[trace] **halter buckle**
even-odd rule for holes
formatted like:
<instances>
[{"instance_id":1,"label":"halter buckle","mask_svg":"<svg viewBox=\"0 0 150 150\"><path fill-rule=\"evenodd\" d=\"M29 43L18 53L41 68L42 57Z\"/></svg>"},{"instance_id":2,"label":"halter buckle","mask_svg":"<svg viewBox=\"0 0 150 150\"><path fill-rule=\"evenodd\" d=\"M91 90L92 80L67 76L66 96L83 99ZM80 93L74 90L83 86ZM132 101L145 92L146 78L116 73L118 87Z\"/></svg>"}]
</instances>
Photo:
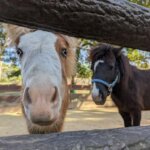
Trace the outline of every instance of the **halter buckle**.
<instances>
[{"instance_id":1,"label":"halter buckle","mask_svg":"<svg viewBox=\"0 0 150 150\"><path fill-rule=\"evenodd\" d=\"M113 87L111 86L112 87L108 87L109 94L110 93L112 93Z\"/></svg>"}]
</instances>

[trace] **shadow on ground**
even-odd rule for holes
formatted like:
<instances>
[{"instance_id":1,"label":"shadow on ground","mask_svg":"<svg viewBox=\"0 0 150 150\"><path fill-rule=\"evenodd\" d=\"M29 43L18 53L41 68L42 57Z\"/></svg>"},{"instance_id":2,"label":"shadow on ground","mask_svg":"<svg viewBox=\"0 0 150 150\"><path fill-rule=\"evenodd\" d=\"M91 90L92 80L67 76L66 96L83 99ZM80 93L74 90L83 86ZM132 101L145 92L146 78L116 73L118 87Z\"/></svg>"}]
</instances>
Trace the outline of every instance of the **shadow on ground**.
<instances>
[{"instance_id":1,"label":"shadow on ground","mask_svg":"<svg viewBox=\"0 0 150 150\"><path fill-rule=\"evenodd\" d=\"M64 131L86 130L99 129L103 129L116 128L123 127L123 122L115 107L107 108L103 107L99 107L94 104L91 102L85 102L83 106L78 110L76 109L68 110L67 115L64 126ZM21 108L19 104L15 105L17 106L7 107L0 107L0 136L6 136L17 135L28 134L25 121L22 115ZM150 111L145 111L147 112L143 112L142 119L142 125L149 125L150 123Z\"/></svg>"}]
</instances>

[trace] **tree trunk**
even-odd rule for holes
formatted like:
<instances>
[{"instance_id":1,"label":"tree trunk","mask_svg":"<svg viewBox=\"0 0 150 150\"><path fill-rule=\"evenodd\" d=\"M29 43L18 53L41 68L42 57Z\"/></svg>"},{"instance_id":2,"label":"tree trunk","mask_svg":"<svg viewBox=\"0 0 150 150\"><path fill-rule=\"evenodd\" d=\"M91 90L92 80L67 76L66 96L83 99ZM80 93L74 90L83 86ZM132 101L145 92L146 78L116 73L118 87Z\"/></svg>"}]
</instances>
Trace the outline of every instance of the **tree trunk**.
<instances>
[{"instance_id":1,"label":"tree trunk","mask_svg":"<svg viewBox=\"0 0 150 150\"><path fill-rule=\"evenodd\" d=\"M2 81L2 77L3 69L3 62L1 56L0 59L0 81Z\"/></svg>"},{"instance_id":2,"label":"tree trunk","mask_svg":"<svg viewBox=\"0 0 150 150\"><path fill-rule=\"evenodd\" d=\"M29 27L59 32L73 36L86 38L99 40L98 41L110 43L128 47L137 48L144 50L150 51L150 9L134 4L125 0L103 0L105 1L97 0L0 0L0 21L10 23L21 25Z\"/></svg>"},{"instance_id":3,"label":"tree trunk","mask_svg":"<svg viewBox=\"0 0 150 150\"><path fill-rule=\"evenodd\" d=\"M0 138L0 150L130 150L149 150L150 148L150 127L136 127L132 128L127 128L117 129L105 130L83 131L63 133L56 134L38 135L34 135L16 136Z\"/></svg>"}]
</instances>

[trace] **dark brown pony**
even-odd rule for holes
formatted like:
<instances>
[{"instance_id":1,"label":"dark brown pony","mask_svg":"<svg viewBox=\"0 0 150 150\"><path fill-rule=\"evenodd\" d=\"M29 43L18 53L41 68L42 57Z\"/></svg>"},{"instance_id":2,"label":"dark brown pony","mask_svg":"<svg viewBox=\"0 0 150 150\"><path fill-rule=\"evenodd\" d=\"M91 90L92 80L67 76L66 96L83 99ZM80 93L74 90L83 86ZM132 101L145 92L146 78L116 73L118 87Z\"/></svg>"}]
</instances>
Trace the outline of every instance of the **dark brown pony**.
<instances>
[{"instance_id":1,"label":"dark brown pony","mask_svg":"<svg viewBox=\"0 0 150 150\"><path fill-rule=\"evenodd\" d=\"M93 85L92 94L93 99L96 104L104 104L107 96L111 94L112 99L118 108L119 112L122 117L124 121L124 125L125 127L134 126L138 126L140 125L141 117L141 111L150 109L150 70L140 70L133 66L129 64L129 62L128 58L121 53L121 49L110 47L112 46L104 44L92 50L90 55L92 62L92 66L91 66L93 73L92 81Z\"/></svg>"}]
</instances>

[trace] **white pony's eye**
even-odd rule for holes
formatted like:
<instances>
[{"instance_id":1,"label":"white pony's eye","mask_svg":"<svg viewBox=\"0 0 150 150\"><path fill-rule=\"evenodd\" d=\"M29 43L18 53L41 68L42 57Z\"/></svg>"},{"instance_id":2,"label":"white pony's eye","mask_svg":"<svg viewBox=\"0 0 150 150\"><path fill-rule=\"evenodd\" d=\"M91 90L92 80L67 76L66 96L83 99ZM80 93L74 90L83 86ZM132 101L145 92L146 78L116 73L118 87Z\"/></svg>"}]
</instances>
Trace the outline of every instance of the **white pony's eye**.
<instances>
[{"instance_id":1,"label":"white pony's eye","mask_svg":"<svg viewBox=\"0 0 150 150\"><path fill-rule=\"evenodd\" d=\"M16 51L18 56L21 57L22 57L23 53L23 51L19 48L18 47Z\"/></svg>"},{"instance_id":2,"label":"white pony's eye","mask_svg":"<svg viewBox=\"0 0 150 150\"><path fill-rule=\"evenodd\" d=\"M67 57L68 52L66 48L64 48L61 50L61 54L63 57Z\"/></svg>"}]
</instances>

